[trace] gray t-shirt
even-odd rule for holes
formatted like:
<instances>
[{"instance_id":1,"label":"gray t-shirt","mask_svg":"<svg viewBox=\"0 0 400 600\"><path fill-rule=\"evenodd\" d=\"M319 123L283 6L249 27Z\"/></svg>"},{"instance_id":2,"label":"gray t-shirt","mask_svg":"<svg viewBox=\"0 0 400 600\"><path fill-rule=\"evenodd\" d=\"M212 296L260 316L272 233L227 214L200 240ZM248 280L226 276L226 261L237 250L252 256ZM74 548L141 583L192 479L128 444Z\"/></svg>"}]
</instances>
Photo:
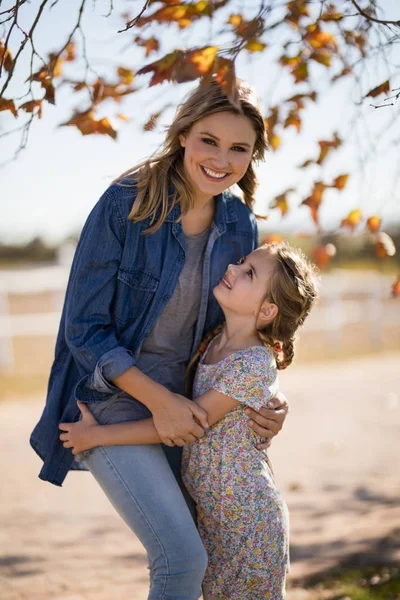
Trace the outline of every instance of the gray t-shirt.
<instances>
[{"instance_id":1,"label":"gray t-shirt","mask_svg":"<svg viewBox=\"0 0 400 600\"><path fill-rule=\"evenodd\" d=\"M184 381L186 368L191 354L200 305L202 278L202 269L204 254L210 231L208 230L196 235L185 235L186 247L186 260L173 295L164 309L142 346L135 366L154 380L176 393L185 394Z\"/></svg>"}]
</instances>

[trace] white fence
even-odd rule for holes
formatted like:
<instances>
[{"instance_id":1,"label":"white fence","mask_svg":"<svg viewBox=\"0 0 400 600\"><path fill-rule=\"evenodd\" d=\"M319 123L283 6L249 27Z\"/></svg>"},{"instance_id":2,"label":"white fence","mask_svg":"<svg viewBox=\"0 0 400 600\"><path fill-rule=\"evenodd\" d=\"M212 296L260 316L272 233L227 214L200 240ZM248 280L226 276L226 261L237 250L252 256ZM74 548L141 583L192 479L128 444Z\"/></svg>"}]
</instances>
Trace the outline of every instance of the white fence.
<instances>
[{"instance_id":1,"label":"white fence","mask_svg":"<svg viewBox=\"0 0 400 600\"><path fill-rule=\"evenodd\" d=\"M59 324L61 308L69 272L70 260L65 260L63 265L59 265L9 271L0 271L0 369L11 369L14 364L13 339L18 337L41 336L55 337ZM399 301L388 301L391 278L377 273L363 273L344 271L336 271L323 275L321 285L321 298L318 305L312 312L303 329L310 332L325 332L327 344L331 347L339 346L342 328L361 322L367 326L370 341L378 346L381 342L383 327L400 326L400 310ZM47 293L51 300L51 305L55 309L45 312L36 312L21 314L10 314L10 298Z\"/></svg>"}]
</instances>

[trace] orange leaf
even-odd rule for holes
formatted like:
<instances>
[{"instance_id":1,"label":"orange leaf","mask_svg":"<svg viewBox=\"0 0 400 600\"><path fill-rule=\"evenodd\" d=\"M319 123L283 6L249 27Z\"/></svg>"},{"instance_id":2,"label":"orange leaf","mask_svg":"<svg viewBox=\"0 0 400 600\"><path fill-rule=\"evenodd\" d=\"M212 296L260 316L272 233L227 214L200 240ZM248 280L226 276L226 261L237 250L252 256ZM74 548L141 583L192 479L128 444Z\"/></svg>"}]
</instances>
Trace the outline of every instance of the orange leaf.
<instances>
[{"instance_id":1,"label":"orange leaf","mask_svg":"<svg viewBox=\"0 0 400 600\"><path fill-rule=\"evenodd\" d=\"M380 228L381 222L381 218L375 215L370 217L367 220L367 227L370 231L374 233L378 231Z\"/></svg>"},{"instance_id":2,"label":"orange leaf","mask_svg":"<svg viewBox=\"0 0 400 600\"><path fill-rule=\"evenodd\" d=\"M382 93L388 93L390 90L390 85L389 80L387 80L371 90L367 93L365 97L372 97L374 98Z\"/></svg>"},{"instance_id":3,"label":"orange leaf","mask_svg":"<svg viewBox=\"0 0 400 600\"><path fill-rule=\"evenodd\" d=\"M145 124L142 128L146 131L152 131L156 127L159 117L161 113L160 112L156 112L158 113L153 114Z\"/></svg>"},{"instance_id":4,"label":"orange leaf","mask_svg":"<svg viewBox=\"0 0 400 600\"><path fill-rule=\"evenodd\" d=\"M166 80L170 81L174 76L174 68L178 60L182 57L183 53L180 49L166 55L160 59L144 67L137 71L137 75L153 72L153 76L150 82L149 87L161 83Z\"/></svg>"},{"instance_id":5,"label":"orange leaf","mask_svg":"<svg viewBox=\"0 0 400 600\"><path fill-rule=\"evenodd\" d=\"M11 54L8 48L6 49L2 42L0 40L0 63L3 62L4 69L8 72L10 72L12 67L13 59Z\"/></svg>"},{"instance_id":6,"label":"orange leaf","mask_svg":"<svg viewBox=\"0 0 400 600\"><path fill-rule=\"evenodd\" d=\"M228 20L228 24L232 25L235 27L236 27L240 26L243 21L243 16L239 14L232 14L229 18Z\"/></svg>"},{"instance_id":7,"label":"orange leaf","mask_svg":"<svg viewBox=\"0 0 400 600\"><path fill-rule=\"evenodd\" d=\"M305 36L305 40L308 41L312 48L316 50L323 48L327 48L333 50L337 50L337 43L335 38L330 32L322 31L317 28L315 31L309 31Z\"/></svg>"},{"instance_id":8,"label":"orange leaf","mask_svg":"<svg viewBox=\"0 0 400 600\"><path fill-rule=\"evenodd\" d=\"M14 116L15 117L19 116L13 100L11 99L7 99L1 96L0 101L0 112L3 111L10 110Z\"/></svg>"},{"instance_id":9,"label":"orange leaf","mask_svg":"<svg viewBox=\"0 0 400 600\"><path fill-rule=\"evenodd\" d=\"M300 64L292 70L292 75L294 76L296 84L297 83L302 82L307 80L308 78L308 66L306 62L300 62Z\"/></svg>"},{"instance_id":10,"label":"orange leaf","mask_svg":"<svg viewBox=\"0 0 400 600\"><path fill-rule=\"evenodd\" d=\"M318 141L320 148L320 153L316 163L320 165L324 162L330 151L337 148L341 145L341 141L335 132L333 140L322 140Z\"/></svg>"},{"instance_id":11,"label":"orange leaf","mask_svg":"<svg viewBox=\"0 0 400 600\"><path fill-rule=\"evenodd\" d=\"M321 269L327 266L332 258L336 255L336 248L333 244L329 243L325 245L317 246L313 249L313 259L316 265Z\"/></svg>"},{"instance_id":12,"label":"orange leaf","mask_svg":"<svg viewBox=\"0 0 400 600\"><path fill-rule=\"evenodd\" d=\"M208 46L187 53L186 57L189 62L194 66L198 75L202 76L207 74L211 72L213 68L218 48L217 46Z\"/></svg>"},{"instance_id":13,"label":"orange leaf","mask_svg":"<svg viewBox=\"0 0 400 600\"><path fill-rule=\"evenodd\" d=\"M42 115L42 100L31 100L21 105L19 108L24 110L29 113L33 113L35 109L37 109L36 116L40 119Z\"/></svg>"},{"instance_id":14,"label":"orange leaf","mask_svg":"<svg viewBox=\"0 0 400 600\"><path fill-rule=\"evenodd\" d=\"M280 137L276 135L273 135L268 137L270 145L273 151L275 151L280 147L281 143L281 139Z\"/></svg>"},{"instance_id":15,"label":"orange leaf","mask_svg":"<svg viewBox=\"0 0 400 600\"><path fill-rule=\"evenodd\" d=\"M392 295L393 297L397 297L400 296L400 275L398 275L396 280L392 285Z\"/></svg>"},{"instance_id":16,"label":"orange leaf","mask_svg":"<svg viewBox=\"0 0 400 600\"><path fill-rule=\"evenodd\" d=\"M308 159L305 161L300 165L299 164L299 168L305 168L311 165L311 164L315 164L315 161L311 159Z\"/></svg>"},{"instance_id":17,"label":"orange leaf","mask_svg":"<svg viewBox=\"0 0 400 600\"><path fill-rule=\"evenodd\" d=\"M331 56L332 56L331 52L330 52L326 50L316 50L318 51L314 51L310 56L310 60L311 59L327 67L331 66Z\"/></svg>"},{"instance_id":18,"label":"orange leaf","mask_svg":"<svg viewBox=\"0 0 400 600\"><path fill-rule=\"evenodd\" d=\"M263 240L262 244L277 244L283 241L283 237L278 234L270 234Z\"/></svg>"},{"instance_id":19,"label":"orange leaf","mask_svg":"<svg viewBox=\"0 0 400 600\"><path fill-rule=\"evenodd\" d=\"M121 113L119 113L116 115L121 121L125 122L129 122L130 118L125 115Z\"/></svg>"},{"instance_id":20,"label":"orange leaf","mask_svg":"<svg viewBox=\"0 0 400 600\"><path fill-rule=\"evenodd\" d=\"M259 40L252 39L254 40L250 40L245 44L244 48L251 52L261 52L266 48L266 44L258 41Z\"/></svg>"},{"instance_id":21,"label":"orange leaf","mask_svg":"<svg viewBox=\"0 0 400 600\"><path fill-rule=\"evenodd\" d=\"M296 111L291 111L288 115L284 123L284 128L286 128L290 126L294 126L299 134L301 127L301 120L298 112Z\"/></svg>"},{"instance_id":22,"label":"orange leaf","mask_svg":"<svg viewBox=\"0 0 400 600\"><path fill-rule=\"evenodd\" d=\"M343 227L347 227L353 230L356 228L360 221L362 217L362 212L358 209L354 209L356 210L351 211L346 218L341 221L341 226Z\"/></svg>"},{"instance_id":23,"label":"orange leaf","mask_svg":"<svg viewBox=\"0 0 400 600\"><path fill-rule=\"evenodd\" d=\"M232 60L221 57L217 57L215 61L215 65L214 70L216 77L216 79L219 83L224 91L225 94L234 101L236 100L236 83L235 66Z\"/></svg>"},{"instance_id":24,"label":"orange leaf","mask_svg":"<svg viewBox=\"0 0 400 600\"><path fill-rule=\"evenodd\" d=\"M282 218L283 217L287 214L289 208L288 206L287 197L287 193L292 190L288 190L288 191L275 197L275 199L274 204L270 205L270 209L277 208L281 211Z\"/></svg>"},{"instance_id":25,"label":"orange leaf","mask_svg":"<svg viewBox=\"0 0 400 600\"><path fill-rule=\"evenodd\" d=\"M133 41L138 44L140 46L144 47L146 51L145 54L146 58L153 52L155 52L159 50L159 43L158 39L153 36L147 39L145 39L139 36L135 36L137 37Z\"/></svg>"},{"instance_id":26,"label":"orange leaf","mask_svg":"<svg viewBox=\"0 0 400 600\"><path fill-rule=\"evenodd\" d=\"M75 60L76 58L76 48L75 44L72 40L71 43L70 41L65 49L66 56L65 57L65 61L67 62L71 62Z\"/></svg>"},{"instance_id":27,"label":"orange leaf","mask_svg":"<svg viewBox=\"0 0 400 600\"><path fill-rule=\"evenodd\" d=\"M344 189L344 187L345 187L350 174L343 174L337 177L336 177L331 187L340 190Z\"/></svg>"},{"instance_id":28,"label":"orange leaf","mask_svg":"<svg viewBox=\"0 0 400 600\"><path fill-rule=\"evenodd\" d=\"M305 199L302 203L302 205L307 205L310 209L312 218L314 222L317 226L319 225L318 212L319 207L322 201L323 194L327 186L321 181L317 181L314 185L311 195Z\"/></svg>"},{"instance_id":29,"label":"orange leaf","mask_svg":"<svg viewBox=\"0 0 400 600\"><path fill-rule=\"evenodd\" d=\"M60 125L61 126L76 126L83 135L90 135L95 134L108 135L114 139L117 137L117 133L111 125L108 119L104 118L97 120L94 117L94 113L91 109L80 113L75 113L70 120Z\"/></svg>"},{"instance_id":30,"label":"orange leaf","mask_svg":"<svg viewBox=\"0 0 400 600\"><path fill-rule=\"evenodd\" d=\"M123 84L127 85L131 84L134 78L134 73L132 70L122 67L118 67L117 72L117 73Z\"/></svg>"}]
</instances>

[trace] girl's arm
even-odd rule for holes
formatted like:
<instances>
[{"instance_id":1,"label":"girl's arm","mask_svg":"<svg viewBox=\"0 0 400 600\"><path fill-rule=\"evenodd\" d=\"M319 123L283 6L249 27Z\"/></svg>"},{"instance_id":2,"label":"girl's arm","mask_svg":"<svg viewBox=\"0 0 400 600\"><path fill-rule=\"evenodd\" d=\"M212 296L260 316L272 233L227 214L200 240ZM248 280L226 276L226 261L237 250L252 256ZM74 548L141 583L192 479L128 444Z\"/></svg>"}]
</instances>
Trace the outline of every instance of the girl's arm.
<instances>
[{"instance_id":1,"label":"girl's arm","mask_svg":"<svg viewBox=\"0 0 400 600\"><path fill-rule=\"evenodd\" d=\"M161 443L161 439L157 432L152 418L141 420L108 425L100 425L84 403L77 402L82 414L82 419L75 423L60 423L59 428L65 433L61 433L60 438L65 448L71 448L74 455L97 446L153 444ZM215 424L238 405L238 401L215 390L211 390L196 399L196 404L202 408L208 415L209 426ZM186 440L175 445L184 446ZM189 442L197 439L193 435Z\"/></svg>"}]
</instances>

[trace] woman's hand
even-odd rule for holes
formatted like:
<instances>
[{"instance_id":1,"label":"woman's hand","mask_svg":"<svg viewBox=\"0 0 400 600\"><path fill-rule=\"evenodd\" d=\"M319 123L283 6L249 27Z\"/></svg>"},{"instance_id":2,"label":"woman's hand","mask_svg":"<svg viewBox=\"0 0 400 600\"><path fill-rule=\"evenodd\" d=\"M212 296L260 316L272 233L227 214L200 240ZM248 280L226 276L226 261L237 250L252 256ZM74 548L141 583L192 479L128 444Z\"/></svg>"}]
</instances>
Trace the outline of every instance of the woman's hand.
<instances>
[{"instance_id":1,"label":"woman's hand","mask_svg":"<svg viewBox=\"0 0 400 600\"><path fill-rule=\"evenodd\" d=\"M169 446L183 446L192 442L197 438L201 438L204 434L204 429L208 427L207 413L194 402L181 395L171 393L168 398L168 401L158 403L156 407L152 407L154 425L163 443Z\"/></svg>"},{"instance_id":2,"label":"woman's hand","mask_svg":"<svg viewBox=\"0 0 400 600\"><path fill-rule=\"evenodd\" d=\"M265 442L256 445L257 449L261 450L269 447L271 443L271 439L280 432L282 428L289 409L289 408L285 395L279 392L273 399L269 401L266 407L261 408L260 411L256 411L250 408L246 408L245 412L249 417L249 427L259 435L260 437L265 438Z\"/></svg>"},{"instance_id":3,"label":"woman's hand","mask_svg":"<svg viewBox=\"0 0 400 600\"><path fill-rule=\"evenodd\" d=\"M60 423L59 428L64 432L59 437L65 448L71 448L74 455L97 446L95 434L96 431L99 426L98 423L86 405L81 402L77 402L82 415L81 420L74 423Z\"/></svg>"}]
</instances>

